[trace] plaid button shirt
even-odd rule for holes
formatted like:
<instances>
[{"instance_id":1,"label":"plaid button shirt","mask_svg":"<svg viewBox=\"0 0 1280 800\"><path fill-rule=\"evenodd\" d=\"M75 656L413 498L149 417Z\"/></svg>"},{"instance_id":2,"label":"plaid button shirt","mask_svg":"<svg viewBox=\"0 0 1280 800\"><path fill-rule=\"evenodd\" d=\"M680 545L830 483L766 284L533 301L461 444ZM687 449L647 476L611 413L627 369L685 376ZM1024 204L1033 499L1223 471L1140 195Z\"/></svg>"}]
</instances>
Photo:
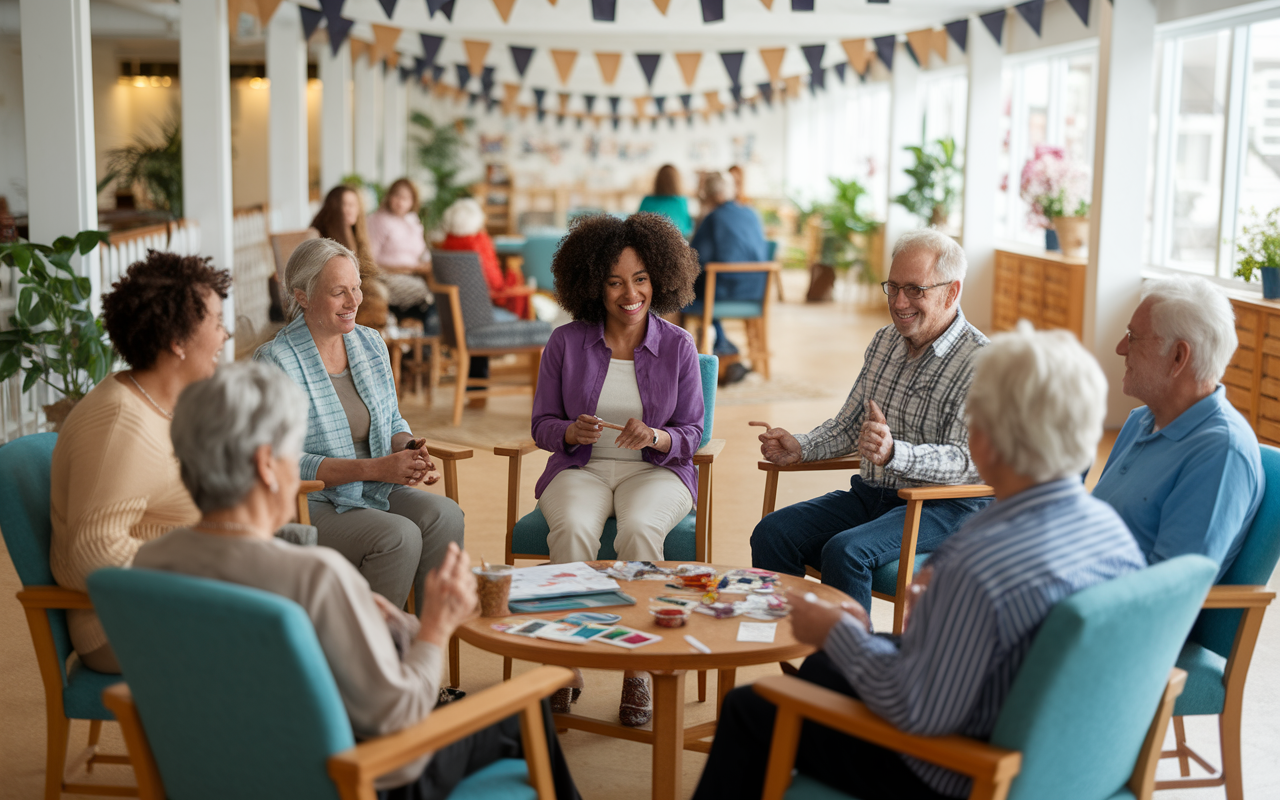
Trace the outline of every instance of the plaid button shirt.
<instances>
[{"instance_id":1,"label":"plaid button shirt","mask_svg":"<svg viewBox=\"0 0 1280 800\"><path fill-rule=\"evenodd\" d=\"M808 433L796 436L805 462L855 454L868 400L874 400L885 416L895 443L892 460L883 468L863 459L860 473L867 483L892 489L924 485L981 483L969 454L965 402L973 376L973 355L989 340L966 320L958 308L954 322L921 355L909 360L907 342L891 324L879 330L866 351L864 365L840 413Z\"/></svg>"}]
</instances>

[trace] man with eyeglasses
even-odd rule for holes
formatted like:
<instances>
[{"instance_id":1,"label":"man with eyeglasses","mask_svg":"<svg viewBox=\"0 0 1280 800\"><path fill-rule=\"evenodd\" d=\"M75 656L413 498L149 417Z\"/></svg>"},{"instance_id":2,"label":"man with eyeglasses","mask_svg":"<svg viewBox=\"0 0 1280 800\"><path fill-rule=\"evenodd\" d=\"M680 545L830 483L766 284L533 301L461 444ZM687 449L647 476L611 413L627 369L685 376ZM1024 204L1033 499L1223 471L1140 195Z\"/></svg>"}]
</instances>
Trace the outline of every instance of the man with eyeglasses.
<instances>
[{"instance_id":1,"label":"man with eyeglasses","mask_svg":"<svg viewBox=\"0 0 1280 800\"><path fill-rule=\"evenodd\" d=\"M806 434L795 435L760 422L750 423L768 428L760 437L763 458L782 466L858 453L862 459L860 473L851 479L850 488L781 509L763 518L751 538L754 567L803 576L806 565L820 569L824 582L843 591L870 610L872 570L899 558L906 503L897 496L902 487L981 482L970 456L964 408L973 373L973 356L989 340L965 320L959 302L967 265L963 249L951 238L929 228L906 233L895 244L889 278L883 285L893 324L878 331L867 349L863 367L848 398L838 415ZM917 549L921 554L933 551L970 516L989 504L989 497L928 501L923 506Z\"/></svg>"},{"instance_id":2,"label":"man with eyeglasses","mask_svg":"<svg viewBox=\"0 0 1280 800\"><path fill-rule=\"evenodd\" d=\"M1115 349L1125 360L1123 393L1146 404L1132 411L1118 436L1093 495L1110 503L1125 521L1150 564L1188 553L1204 555L1220 562L1219 580L1238 553L1261 501L1266 486L1256 436L1243 416L1231 405L1220 381L1238 345L1231 302L1203 278L1176 278L1147 283L1125 334Z\"/></svg>"}]
</instances>

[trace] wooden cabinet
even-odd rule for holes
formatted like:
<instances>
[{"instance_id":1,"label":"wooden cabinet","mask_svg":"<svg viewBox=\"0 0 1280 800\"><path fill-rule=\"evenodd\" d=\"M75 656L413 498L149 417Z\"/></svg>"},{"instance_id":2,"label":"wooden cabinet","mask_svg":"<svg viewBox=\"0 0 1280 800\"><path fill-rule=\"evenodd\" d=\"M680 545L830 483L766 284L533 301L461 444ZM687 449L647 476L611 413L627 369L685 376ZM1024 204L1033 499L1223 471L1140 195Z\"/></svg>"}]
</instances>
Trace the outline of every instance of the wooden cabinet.
<instances>
[{"instance_id":1,"label":"wooden cabinet","mask_svg":"<svg viewBox=\"0 0 1280 800\"><path fill-rule=\"evenodd\" d=\"M998 248L995 253L995 268L992 327L994 331L1012 330L1020 319L1028 319L1037 329L1064 328L1082 339L1083 329L1084 297L1086 260L1078 258L1065 258L1061 254Z\"/></svg>"},{"instance_id":2,"label":"wooden cabinet","mask_svg":"<svg viewBox=\"0 0 1280 800\"><path fill-rule=\"evenodd\" d=\"M1230 296L1236 319L1236 328L1239 345L1222 380L1229 400L1253 426L1260 442L1280 446L1280 303L1247 297Z\"/></svg>"}]
</instances>

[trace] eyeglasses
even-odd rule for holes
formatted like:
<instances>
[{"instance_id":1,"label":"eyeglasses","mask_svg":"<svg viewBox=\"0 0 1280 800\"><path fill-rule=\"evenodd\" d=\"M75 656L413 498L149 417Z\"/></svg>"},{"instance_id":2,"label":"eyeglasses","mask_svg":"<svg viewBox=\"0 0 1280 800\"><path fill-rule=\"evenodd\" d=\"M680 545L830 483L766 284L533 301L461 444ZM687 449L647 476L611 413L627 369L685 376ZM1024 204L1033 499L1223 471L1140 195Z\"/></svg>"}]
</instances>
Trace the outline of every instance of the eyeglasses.
<instances>
[{"instance_id":1,"label":"eyeglasses","mask_svg":"<svg viewBox=\"0 0 1280 800\"><path fill-rule=\"evenodd\" d=\"M915 299L919 299L923 297L926 291L935 288L948 285L954 281L945 282L928 286L908 285L904 285L900 286L889 281L885 281L880 284L884 293L891 298L897 296L900 292L905 292L908 298Z\"/></svg>"},{"instance_id":2,"label":"eyeglasses","mask_svg":"<svg viewBox=\"0 0 1280 800\"><path fill-rule=\"evenodd\" d=\"M1125 335L1128 343L1131 344L1136 341L1151 340L1159 340L1163 338L1159 336L1135 336L1130 330L1126 329Z\"/></svg>"}]
</instances>

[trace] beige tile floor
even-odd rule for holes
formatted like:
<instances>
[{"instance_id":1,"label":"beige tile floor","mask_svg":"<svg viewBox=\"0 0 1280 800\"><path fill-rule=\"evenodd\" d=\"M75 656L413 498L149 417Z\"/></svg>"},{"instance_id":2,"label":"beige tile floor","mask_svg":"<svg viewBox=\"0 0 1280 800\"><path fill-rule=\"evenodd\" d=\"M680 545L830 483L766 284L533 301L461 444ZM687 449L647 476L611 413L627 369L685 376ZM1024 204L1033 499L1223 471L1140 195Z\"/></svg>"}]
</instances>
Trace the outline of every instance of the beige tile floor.
<instances>
[{"instance_id":1,"label":"beige tile floor","mask_svg":"<svg viewBox=\"0 0 1280 800\"><path fill-rule=\"evenodd\" d=\"M749 564L749 534L759 517L763 478L756 467L758 447L748 421L762 418L795 431L807 430L835 413L861 367L863 349L873 331L888 320L882 310L843 303L816 306L788 302L775 307L773 380L767 383L754 378L721 393L717 404L714 436L728 440L715 476L714 558L719 563ZM402 409L418 433L476 447L476 456L460 465L461 503L467 515L467 549L473 556L499 560L504 550L506 464L484 449L497 442L527 437L530 402L526 396L495 398L484 411L467 410L461 428L448 427L450 395L441 392L432 405L410 396ZM9 560L0 557L0 708L0 798L37 798L43 788L44 700L25 620L13 595L19 584ZM1245 785L1248 798L1280 798L1280 722L1280 674L1274 666L1280 653L1280 614L1273 612L1265 623L1246 694L1245 733ZM650 796L649 752L646 746L573 731L563 734L563 744L580 789L586 799L641 800ZM576 710L603 718L615 718L620 679L616 674L587 671L587 688ZM500 658L463 645L463 689L473 693L500 681ZM848 477L831 474L786 475L777 499L781 506L839 487ZM532 487L546 459L536 452L525 460L521 514L533 507ZM1188 726L1192 739L1216 753L1216 727L1192 720ZM683 782L686 795L693 791L705 757L686 753ZM688 724L711 719L711 705L696 703L695 681L689 681ZM1219 789L1158 794L1162 800L1197 800L1224 796ZM803 275L787 274L787 297L798 300L804 293ZM778 672L775 666L739 670L739 683ZM873 615L882 628L891 622L889 607L877 600ZM79 723L72 727L72 748L83 742L88 725ZM112 725L103 734L107 749L122 747ZM128 780L122 768L98 768L113 780ZM1099 464L1109 449L1109 438L1101 448Z\"/></svg>"}]
</instances>

